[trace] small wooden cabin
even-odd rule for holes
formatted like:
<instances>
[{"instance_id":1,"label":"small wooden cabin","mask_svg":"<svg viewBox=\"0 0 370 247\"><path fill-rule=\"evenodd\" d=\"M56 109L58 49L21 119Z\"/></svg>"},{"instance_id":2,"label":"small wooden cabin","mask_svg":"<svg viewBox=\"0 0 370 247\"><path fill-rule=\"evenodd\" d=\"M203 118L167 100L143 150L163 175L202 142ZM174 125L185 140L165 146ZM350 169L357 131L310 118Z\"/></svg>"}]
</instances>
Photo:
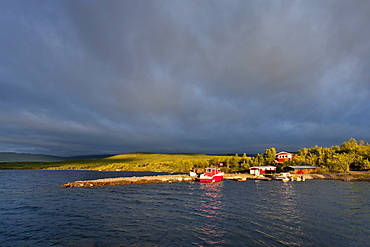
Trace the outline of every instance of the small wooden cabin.
<instances>
[{"instance_id":1,"label":"small wooden cabin","mask_svg":"<svg viewBox=\"0 0 370 247\"><path fill-rule=\"evenodd\" d=\"M259 175L265 174L269 174L276 173L276 167L274 166L257 166L255 167L251 167L250 170L250 174Z\"/></svg>"}]
</instances>

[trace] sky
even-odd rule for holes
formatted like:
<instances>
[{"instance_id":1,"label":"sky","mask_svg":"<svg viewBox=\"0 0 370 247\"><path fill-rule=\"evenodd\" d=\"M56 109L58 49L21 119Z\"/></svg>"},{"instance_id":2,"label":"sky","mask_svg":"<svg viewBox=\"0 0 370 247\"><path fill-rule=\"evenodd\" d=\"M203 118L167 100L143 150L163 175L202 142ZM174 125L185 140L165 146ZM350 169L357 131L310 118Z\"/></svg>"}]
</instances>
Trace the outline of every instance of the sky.
<instances>
[{"instance_id":1,"label":"sky","mask_svg":"<svg viewBox=\"0 0 370 247\"><path fill-rule=\"evenodd\" d=\"M262 153L271 146L280 151L296 151L305 147L339 145L350 138L370 143L370 1L362 0L304 0L253 0L249 1L187 0L137 0L133 1L117 0L0 0L0 152L16 152L46 154L64 156L137 152L198 153L216 154L233 153Z\"/></svg>"}]
</instances>

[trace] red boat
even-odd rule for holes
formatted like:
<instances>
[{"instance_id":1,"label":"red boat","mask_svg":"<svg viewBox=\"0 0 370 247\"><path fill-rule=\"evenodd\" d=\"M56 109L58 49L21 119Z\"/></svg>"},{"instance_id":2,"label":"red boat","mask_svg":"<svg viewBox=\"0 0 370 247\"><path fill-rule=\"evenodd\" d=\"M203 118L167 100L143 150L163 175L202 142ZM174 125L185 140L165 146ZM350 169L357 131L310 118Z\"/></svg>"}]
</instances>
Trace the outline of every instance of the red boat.
<instances>
[{"instance_id":1,"label":"red boat","mask_svg":"<svg viewBox=\"0 0 370 247\"><path fill-rule=\"evenodd\" d=\"M222 181L224 174L224 173L219 170L221 169L213 168L207 168L205 173L201 174L197 179L197 181L205 183L215 182L219 182Z\"/></svg>"}]
</instances>

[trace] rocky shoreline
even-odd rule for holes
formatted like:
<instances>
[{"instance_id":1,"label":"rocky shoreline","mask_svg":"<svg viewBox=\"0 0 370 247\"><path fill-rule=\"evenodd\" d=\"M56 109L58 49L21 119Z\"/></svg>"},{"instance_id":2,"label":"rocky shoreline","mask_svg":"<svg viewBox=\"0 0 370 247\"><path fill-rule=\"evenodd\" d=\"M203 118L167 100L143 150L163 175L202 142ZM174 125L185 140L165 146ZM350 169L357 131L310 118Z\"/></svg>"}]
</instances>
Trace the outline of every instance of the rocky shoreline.
<instances>
[{"instance_id":1,"label":"rocky shoreline","mask_svg":"<svg viewBox=\"0 0 370 247\"><path fill-rule=\"evenodd\" d=\"M353 181L369 181L370 183L370 173L366 172L357 172L355 173L346 173L326 174L304 174L303 176L307 179L330 179L334 180Z\"/></svg>"},{"instance_id":2,"label":"rocky shoreline","mask_svg":"<svg viewBox=\"0 0 370 247\"><path fill-rule=\"evenodd\" d=\"M181 182L183 181L193 181L196 179L187 175L160 175L156 176L132 177L128 177L110 178L93 180L83 181L78 181L66 183L60 186L65 187L84 187L107 186L117 185L134 184L157 183ZM367 173L361 172L363 173L352 173L330 174L297 174L294 176L302 176L306 179L328 179L348 181L366 181L370 182L370 173L366 172ZM242 178L253 178L255 175L247 174L225 174L224 179L235 180Z\"/></svg>"},{"instance_id":3,"label":"rocky shoreline","mask_svg":"<svg viewBox=\"0 0 370 247\"><path fill-rule=\"evenodd\" d=\"M195 179L187 175L159 175L158 176L154 176L132 177L128 177L110 178L93 180L83 181L79 181L71 182L61 185L63 187L83 187L106 186L119 185L134 184L157 183L179 182L184 181L191 181Z\"/></svg>"}]
</instances>

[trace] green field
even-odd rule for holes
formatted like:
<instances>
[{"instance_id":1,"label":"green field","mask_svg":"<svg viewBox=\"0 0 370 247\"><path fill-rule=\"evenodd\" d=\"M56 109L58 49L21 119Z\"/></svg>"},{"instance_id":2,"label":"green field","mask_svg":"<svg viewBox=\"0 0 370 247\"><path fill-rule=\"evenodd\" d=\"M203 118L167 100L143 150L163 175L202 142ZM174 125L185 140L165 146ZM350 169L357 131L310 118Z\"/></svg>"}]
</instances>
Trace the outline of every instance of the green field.
<instances>
[{"instance_id":1,"label":"green field","mask_svg":"<svg viewBox=\"0 0 370 247\"><path fill-rule=\"evenodd\" d=\"M61 170L94 170L113 171L117 170L128 171L144 171L167 172L189 172L194 166L199 167L205 167L209 166L212 159L218 157L224 157L222 156L214 156L202 154L166 154L144 153L130 153L113 156L107 158L97 159L71 160L59 162L0 162L0 169L38 169Z\"/></svg>"}]
</instances>

